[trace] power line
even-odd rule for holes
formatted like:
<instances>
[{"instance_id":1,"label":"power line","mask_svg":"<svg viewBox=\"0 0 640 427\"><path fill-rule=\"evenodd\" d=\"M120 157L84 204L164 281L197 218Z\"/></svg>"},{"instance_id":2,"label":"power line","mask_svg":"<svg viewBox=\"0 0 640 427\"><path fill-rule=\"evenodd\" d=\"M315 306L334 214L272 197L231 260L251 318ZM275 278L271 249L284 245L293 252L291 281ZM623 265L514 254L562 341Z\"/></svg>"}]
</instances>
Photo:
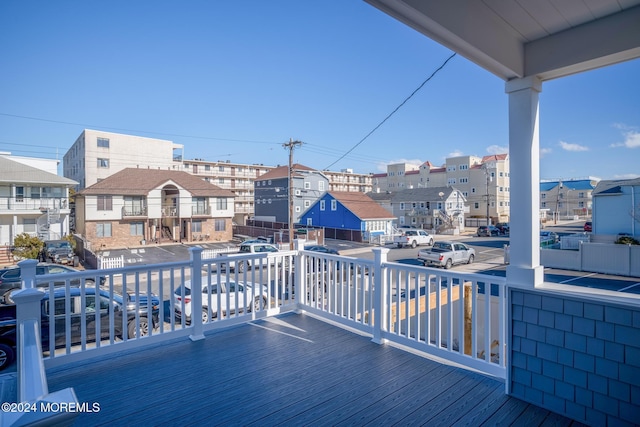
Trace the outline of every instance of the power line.
<instances>
[{"instance_id":1,"label":"power line","mask_svg":"<svg viewBox=\"0 0 640 427\"><path fill-rule=\"evenodd\" d=\"M350 149L341 156L335 161L326 167L325 169L328 169L335 164L341 160L354 150L361 144L380 127L391 117L409 100L428 82L442 69L446 66L446 65L452 58L456 56L456 53L454 53L444 61L440 67L439 67L424 81L403 101L388 115L363 138Z\"/></svg>"},{"instance_id":2,"label":"power line","mask_svg":"<svg viewBox=\"0 0 640 427\"><path fill-rule=\"evenodd\" d=\"M168 133L131 129L121 128L106 126L94 125L56 120L19 115L4 113L0 112L0 116L2 116L53 123L80 126L84 128L95 129L109 129L127 132L134 132L148 134L169 136L174 137L187 138L211 140L237 142L255 143L264 144L281 144L271 141L264 141L250 140L234 139L213 137L193 135L188 135Z\"/></svg>"}]
</instances>

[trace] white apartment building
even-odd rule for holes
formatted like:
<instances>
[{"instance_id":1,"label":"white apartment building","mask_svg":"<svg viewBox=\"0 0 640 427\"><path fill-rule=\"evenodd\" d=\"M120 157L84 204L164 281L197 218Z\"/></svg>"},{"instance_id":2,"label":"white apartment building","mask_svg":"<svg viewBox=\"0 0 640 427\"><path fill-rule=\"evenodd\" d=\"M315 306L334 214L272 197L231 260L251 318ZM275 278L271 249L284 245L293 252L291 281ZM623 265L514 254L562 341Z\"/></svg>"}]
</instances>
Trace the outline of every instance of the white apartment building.
<instances>
[{"instance_id":1,"label":"white apartment building","mask_svg":"<svg viewBox=\"0 0 640 427\"><path fill-rule=\"evenodd\" d=\"M233 163L229 161L207 161L203 159L184 160L181 170L200 177L209 182L219 187L230 191L235 194L235 212L234 221L239 224L245 224L245 220L254 215L255 211L254 192L254 182L257 178L274 169L276 167L259 164L253 164Z\"/></svg>"},{"instance_id":2,"label":"white apartment building","mask_svg":"<svg viewBox=\"0 0 640 427\"><path fill-rule=\"evenodd\" d=\"M94 184L126 168L140 168L153 169L180 170L183 158L183 145L175 143L171 141L137 136L85 129L66 153L63 158L63 176L78 182L77 190L81 190Z\"/></svg>"},{"instance_id":3,"label":"white apartment building","mask_svg":"<svg viewBox=\"0 0 640 427\"><path fill-rule=\"evenodd\" d=\"M405 189L442 187L456 187L466 199L469 207L467 218L485 218L490 217L492 223L508 221L510 212L509 160L508 154L501 154L481 157L477 156L463 156L447 158L444 165L438 167L427 161L418 167L412 164L395 164L389 165L386 174L373 174L373 186L375 192L398 191Z\"/></svg>"},{"instance_id":4,"label":"white apartment building","mask_svg":"<svg viewBox=\"0 0 640 427\"><path fill-rule=\"evenodd\" d=\"M329 171L321 171L329 179L329 191L353 192L368 193L372 191L373 187L373 175L369 173L365 174L358 173L354 173L352 169L343 169L339 172Z\"/></svg>"}]
</instances>

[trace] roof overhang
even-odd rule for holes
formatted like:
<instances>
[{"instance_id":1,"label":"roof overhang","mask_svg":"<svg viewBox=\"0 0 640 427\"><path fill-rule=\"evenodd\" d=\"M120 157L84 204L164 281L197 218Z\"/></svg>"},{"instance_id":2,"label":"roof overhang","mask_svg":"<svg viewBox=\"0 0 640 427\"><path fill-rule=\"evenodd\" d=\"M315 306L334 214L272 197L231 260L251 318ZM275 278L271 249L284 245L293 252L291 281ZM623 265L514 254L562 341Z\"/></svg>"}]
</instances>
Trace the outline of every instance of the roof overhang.
<instances>
[{"instance_id":1,"label":"roof overhang","mask_svg":"<svg viewBox=\"0 0 640 427\"><path fill-rule=\"evenodd\" d=\"M622 2L603 0L598 6L572 2L554 4L539 2L524 3L513 0L364 0L372 5L448 48L458 53L506 81L527 76L536 76L544 81L633 59L640 57L640 0L629 0Z\"/></svg>"}]
</instances>

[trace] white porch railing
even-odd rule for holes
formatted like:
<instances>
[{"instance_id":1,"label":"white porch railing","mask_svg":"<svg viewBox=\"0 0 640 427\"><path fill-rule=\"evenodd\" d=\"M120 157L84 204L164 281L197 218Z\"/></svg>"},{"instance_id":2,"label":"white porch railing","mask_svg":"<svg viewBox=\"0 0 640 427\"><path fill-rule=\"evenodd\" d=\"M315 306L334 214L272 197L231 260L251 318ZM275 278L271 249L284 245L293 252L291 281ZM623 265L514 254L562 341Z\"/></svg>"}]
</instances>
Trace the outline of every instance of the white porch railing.
<instances>
[{"instance_id":1,"label":"white porch railing","mask_svg":"<svg viewBox=\"0 0 640 427\"><path fill-rule=\"evenodd\" d=\"M376 343L388 342L424 353L442 357L501 378L505 378L505 279L386 262L386 248L375 248L373 261L301 250L262 254L233 254L204 260L202 248L193 247L188 261L41 276L35 276L35 268L22 270L25 283L33 281L43 293L43 301L32 302L31 310L39 314L43 335L43 366L49 367L184 336L196 340L204 338L205 331L229 326L294 310L302 310L323 319L370 335ZM228 292L218 292L215 284L236 283ZM192 316L175 316L175 310ZM245 268L233 268L241 263ZM19 369L39 369L33 366ZM188 279L191 287L184 286Z\"/></svg>"}]
</instances>

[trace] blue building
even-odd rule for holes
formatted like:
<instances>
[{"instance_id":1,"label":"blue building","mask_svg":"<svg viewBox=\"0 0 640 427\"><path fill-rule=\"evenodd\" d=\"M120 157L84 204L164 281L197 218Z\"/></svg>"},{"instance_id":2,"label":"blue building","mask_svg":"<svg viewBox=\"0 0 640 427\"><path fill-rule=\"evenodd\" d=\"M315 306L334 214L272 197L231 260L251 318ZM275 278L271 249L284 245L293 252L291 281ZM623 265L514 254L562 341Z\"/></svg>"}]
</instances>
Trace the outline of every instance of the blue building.
<instances>
[{"instance_id":1,"label":"blue building","mask_svg":"<svg viewBox=\"0 0 640 427\"><path fill-rule=\"evenodd\" d=\"M392 225L396 218L367 195L360 193L332 191L326 193L322 196L303 213L300 223L310 226L325 227L325 237L332 237L331 229L335 230L334 237L349 240L368 240L373 236L391 233Z\"/></svg>"}]
</instances>

